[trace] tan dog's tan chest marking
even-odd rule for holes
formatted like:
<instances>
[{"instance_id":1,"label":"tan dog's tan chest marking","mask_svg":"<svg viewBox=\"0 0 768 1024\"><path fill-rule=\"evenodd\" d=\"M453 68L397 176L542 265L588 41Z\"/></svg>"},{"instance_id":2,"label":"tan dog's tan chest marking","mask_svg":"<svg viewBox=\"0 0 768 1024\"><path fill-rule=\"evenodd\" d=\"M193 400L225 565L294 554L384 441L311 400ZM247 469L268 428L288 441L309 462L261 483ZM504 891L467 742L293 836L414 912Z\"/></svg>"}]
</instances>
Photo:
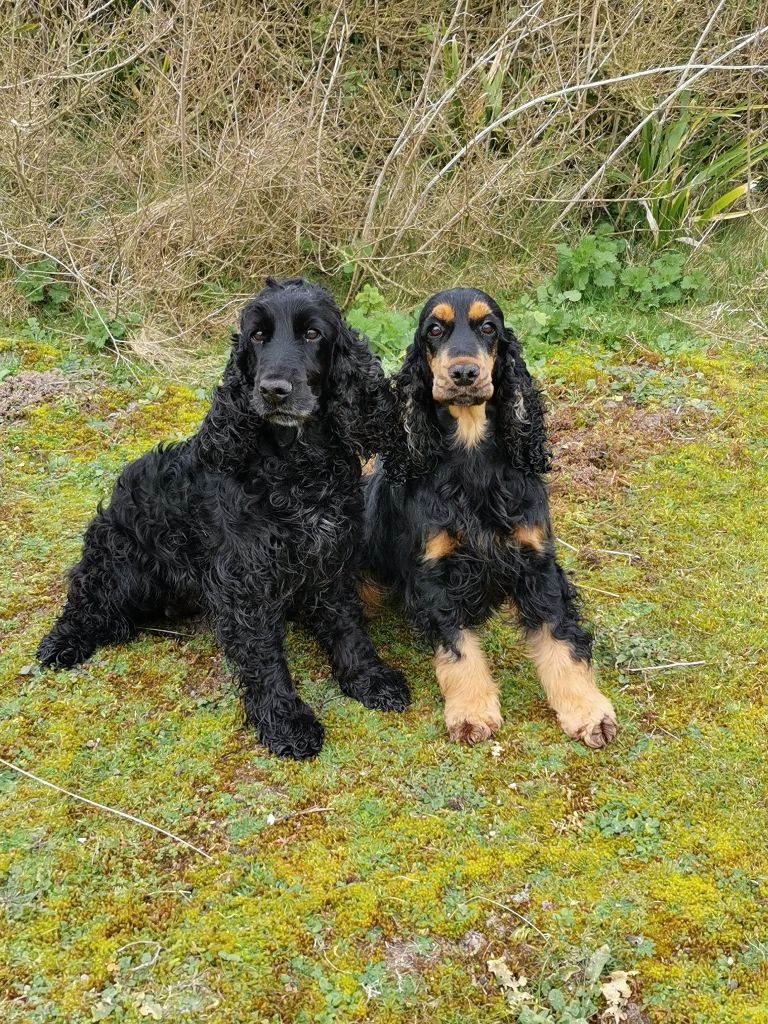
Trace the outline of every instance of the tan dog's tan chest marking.
<instances>
[{"instance_id":1,"label":"tan dog's tan chest marking","mask_svg":"<svg viewBox=\"0 0 768 1024\"><path fill-rule=\"evenodd\" d=\"M487 430L486 409L485 403L472 406L461 406L449 405L448 410L456 421L456 427L455 440L466 448L470 449L476 447L482 440Z\"/></svg>"}]
</instances>

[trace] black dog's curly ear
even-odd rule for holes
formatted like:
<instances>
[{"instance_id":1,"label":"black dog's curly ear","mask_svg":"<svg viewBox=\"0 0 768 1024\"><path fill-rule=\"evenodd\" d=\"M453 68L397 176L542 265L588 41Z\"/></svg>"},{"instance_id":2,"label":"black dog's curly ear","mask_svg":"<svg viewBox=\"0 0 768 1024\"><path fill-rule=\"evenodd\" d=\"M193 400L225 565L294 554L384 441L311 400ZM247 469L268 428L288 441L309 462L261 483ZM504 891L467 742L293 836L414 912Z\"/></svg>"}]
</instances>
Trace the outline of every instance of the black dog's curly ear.
<instances>
[{"instance_id":1,"label":"black dog's curly ear","mask_svg":"<svg viewBox=\"0 0 768 1024\"><path fill-rule=\"evenodd\" d=\"M351 449L359 457L364 460L389 451L396 433L396 411L394 395L378 358L371 351L366 340L344 322L339 315L339 327L333 342L328 375L328 396L326 400L326 412L331 428L344 447Z\"/></svg>"},{"instance_id":2,"label":"black dog's curly ear","mask_svg":"<svg viewBox=\"0 0 768 1024\"><path fill-rule=\"evenodd\" d=\"M258 422L249 409L250 392L253 383L250 375L247 346L253 327L253 313L249 303L242 312L240 330L232 335L232 347L221 385L214 388L212 404L197 435L198 452L203 462L211 468L220 470L236 468L252 446L258 427Z\"/></svg>"},{"instance_id":3,"label":"black dog's curly ear","mask_svg":"<svg viewBox=\"0 0 768 1024\"><path fill-rule=\"evenodd\" d=\"M493 374L494 398L497 408L497 436L503 445L508 458L514 466L541 474L550 468L551 455L546 436L544 406L540 388L532 378L524 362L518 340L510 329L506 328L500 340Z\"/></svg>"},{"instance_id":4,"label":"black dog's curly ear","mask_svg":"<svg viewBox=\"0 0 768 1024\"><path fill-rule=\"evenodd\" d=\"M441 438L432 397L432 373L428 364L424 345L417 330L414 340L407 350L404 363L394 379L401 429L404 435L400 456L402 475L409 477L418 476L430 471L434 463ZM395 456L392 461L396 464L398 460Z\"/></svg>"}]
</instances>

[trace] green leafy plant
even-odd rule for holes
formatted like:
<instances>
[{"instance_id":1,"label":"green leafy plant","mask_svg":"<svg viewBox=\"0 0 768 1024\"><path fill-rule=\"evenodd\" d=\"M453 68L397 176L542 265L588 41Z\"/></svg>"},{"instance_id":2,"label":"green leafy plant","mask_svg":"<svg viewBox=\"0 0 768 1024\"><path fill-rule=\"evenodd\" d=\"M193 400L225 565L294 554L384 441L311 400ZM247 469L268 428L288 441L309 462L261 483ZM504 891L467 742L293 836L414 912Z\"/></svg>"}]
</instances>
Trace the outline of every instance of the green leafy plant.
<instances>
[{"instance_id":1,"label":"green leafy plant","mask_svg":"<svg viewBox=\"0 0 768 1024\"><path fill-rule=\"evenodd\" d=\"M92 350L99 351L110 344L114 344L125 338L131 328L137 327L141 322L140 316L136 313L128 311L115 316L110 315L106 310L99 309L83 316L83 322L85 333L85 341Z\"/></svg>"},{"instance_id":2,"label":"green leafy plant","mask_svg":"<svg viewBox=\"0 0 768 1024\"><path fill-rule=\"evenodd\" d=\"M411 339L416 325L416 319L414 315L391 310L385 299L377 289L370 285L365 285L357 295L353 306L346 314L347 323L354 329L367 336L373 349L381 358L386 372L393 372L399 368L404 351Z\"/></svg>"},{"instance_id":3,"label":"green leafy plant","mask_svg":"<svg viewBox=\"0 0 768 1024\"><path fill-rule=\"evenodd\" d=\"M71 287L55 262L48 257L28 265L20 270L17 277L17 286L27 302L32 305L40 306L44 312L55 315L61 312L62 308L71 298Z\"/></svg>"},{"instance_id":4,"label":"green leafy plant","mask_svg":"<svg viewBox=\"0 0 768 1024\"><path fill-rule=\"evenodd\" d=\"M594 302L617 298L631 303L640 310L648 311L706 296L708 285L705 275L700 271L686 272L684 254L672 252L662 254L649 264L626 264L627 245L624 240L613 236L610 224L599 224L594 233L584 237L574 247L563 243L557 246L557 265L552 280L536 289L535 297L527 295L516 301L515 310L527 339L554 344L561 342L579 325L580 316L594 312Z\"/></svg>"},{"instance_id":5,"label":"green leafy plant","mask_svg":"<svg viewBox=\"0 0 768 1024\"><path fill-rule=\"evenodd\" d=\"M623 239L613 237L611 225L604 221L596 227L593 234L584 236L574 248L564 243L556 247L558 259L556 271L550 287L560 293L573 292L573 301L578 301L584 294L615 288L622 269L621 257L628 246Z\"/></svg>"}]
</instances>

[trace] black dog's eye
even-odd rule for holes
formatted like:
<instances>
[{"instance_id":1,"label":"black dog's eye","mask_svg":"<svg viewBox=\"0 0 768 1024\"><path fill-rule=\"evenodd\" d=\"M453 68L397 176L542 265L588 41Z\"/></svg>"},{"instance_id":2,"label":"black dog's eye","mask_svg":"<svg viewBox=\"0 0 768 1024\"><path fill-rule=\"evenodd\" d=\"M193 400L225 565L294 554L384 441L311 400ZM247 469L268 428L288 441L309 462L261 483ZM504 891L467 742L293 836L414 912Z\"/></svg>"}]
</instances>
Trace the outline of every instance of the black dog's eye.
<instances>
[{"instance_id":1,"label":"black dog's eye","mask_svg":"<svg viewBox=\"0 0 768 1024\"><path fill-rule=\"evenodd\" d=\"M309 328L305 333L305 339L309 341L316 341L320 339L321 335L320 331L313 328Z\"/></svg>"},{"instance_id":2,"label":"black dog's eye","mask_svg":"<svg viewBox=\"0 0 768 1024\"><path fill-rule=\"evenodd\" d=\"M428 328L427 333L429 337L436 338L440 337L443 333L443 328L438 324L433 324Z\"/></svg>"},{"instance_id":3,"label":"black dog's eye","mask_svg":"<svg viewBox=\"0 0 768 1024\"><path fill-rule=\"evenodd\" d=\"M488 336L492 335L496 333L496 329L493 323L489 322L486 322L481 325L480 329L481 333Z\"/></svg>"},{"instance_id":4,"label":"black dog's eye","mask_svg":"<svg viewBox=\"0 0 768 1024\"><path fill-rule=\"evenodd\" d=\"M258 342L263 342L265 339L265 332L259 329L253 332L252 336L252 340Z\"/></svg>"}]
</instances>

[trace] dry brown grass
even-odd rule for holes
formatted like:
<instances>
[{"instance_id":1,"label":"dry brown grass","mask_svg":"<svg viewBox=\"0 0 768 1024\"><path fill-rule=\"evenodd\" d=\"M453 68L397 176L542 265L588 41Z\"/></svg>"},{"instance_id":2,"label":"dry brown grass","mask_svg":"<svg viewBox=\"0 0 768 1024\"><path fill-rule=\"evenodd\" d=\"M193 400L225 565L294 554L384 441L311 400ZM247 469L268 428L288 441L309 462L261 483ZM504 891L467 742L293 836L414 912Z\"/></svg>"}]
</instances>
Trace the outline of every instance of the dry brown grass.
<instances>
[{"instance_id":1,"label":"dry brown grass","mask_svg":"<svg viewBox=\"0 0 768 1024\"><path fill-rule=\"evenodd\" d=\"M5 51L0 80L0 254L12 269L48 253L76 287L82 304L152 310L171 338L200 329L202 320L227 321L243 290L267 273L317 272L334 279L342 296L353 294L365 277L413 301L427 290L459 279L515 285L546 232L575 198L569 218L581 219L617 191L608 171L591 180L635 126L679 87L687 64L709 65L768 23L768 5L739 0L703 7L631 0L513 4L458 2L452 9L433 0L324 3L170 0L127 4L114 0L16 0L2 6L0 32ZM701 100L716 109L759 95L768 36L761 36L729 57L726 69L705 70L695 85ZM647 68L678 68L645 75ZM614 160L628 160L630 146Z\"/></svg>"}]
</instances>

